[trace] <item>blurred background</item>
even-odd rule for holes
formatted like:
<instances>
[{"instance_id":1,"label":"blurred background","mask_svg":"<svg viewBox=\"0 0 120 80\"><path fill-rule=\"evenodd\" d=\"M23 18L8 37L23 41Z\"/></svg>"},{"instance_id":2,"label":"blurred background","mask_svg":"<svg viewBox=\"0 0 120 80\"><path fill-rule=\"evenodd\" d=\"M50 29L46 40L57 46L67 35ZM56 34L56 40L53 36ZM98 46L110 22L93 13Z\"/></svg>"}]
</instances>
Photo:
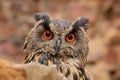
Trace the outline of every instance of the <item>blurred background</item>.
<instances>
[{"instance_id":1,"label":"blurred background","mask_svg":"<svg viewBox=\"0 0 120 80\"><path fill-rule=\"evenodd\" d=\"M88 57L88 62L86 66L91 78L91 80L120 80L120 0L0 0L0 58L6 59L17 63L23 63L24 58L24 54L22 49L25 38L32 27L34 26L35 22L33 15L36 12L46 12L50 14L53 18L53 19L60 18L68 19L72 21L76 19L77 17L82 16L83 16L89 19L89 24L90 26L88 31L87 31L89 39L89 43L90 51Z\"/></svg>"}]
</instances>

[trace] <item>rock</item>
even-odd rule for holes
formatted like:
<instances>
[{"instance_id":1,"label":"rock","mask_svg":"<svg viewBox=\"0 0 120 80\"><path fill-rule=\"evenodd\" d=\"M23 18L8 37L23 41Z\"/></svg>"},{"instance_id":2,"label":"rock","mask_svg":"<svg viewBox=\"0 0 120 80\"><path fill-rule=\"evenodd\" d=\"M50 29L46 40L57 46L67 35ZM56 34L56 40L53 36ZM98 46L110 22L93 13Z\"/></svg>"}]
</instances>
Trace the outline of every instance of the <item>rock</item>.
<instances>
[{"instance_id":1,"label":"rock","mask_svg":"<svg viewBox=\"0 0 120 80\"><path fill-rule=\"evenodd\" d=\"M38 63L21 64L16 64L8 61L2 60L0 58L0 80L67 80L62 74L58 74L56 68L56 66L54 65L48 67L48 66L41 65Z\"/></svg>"},{"instance_id":2,"label":"rock","mask_svg":"<svg viewBox=\"0 0 120 80\"><path fill-rule=\"evenodd\" d=\"M16 65L14 63L3 60L0 60L0 80L26 80L27 78L26 77L25 70L21 69L14 68L13 65Z\"/></svg>"}]
</instances>

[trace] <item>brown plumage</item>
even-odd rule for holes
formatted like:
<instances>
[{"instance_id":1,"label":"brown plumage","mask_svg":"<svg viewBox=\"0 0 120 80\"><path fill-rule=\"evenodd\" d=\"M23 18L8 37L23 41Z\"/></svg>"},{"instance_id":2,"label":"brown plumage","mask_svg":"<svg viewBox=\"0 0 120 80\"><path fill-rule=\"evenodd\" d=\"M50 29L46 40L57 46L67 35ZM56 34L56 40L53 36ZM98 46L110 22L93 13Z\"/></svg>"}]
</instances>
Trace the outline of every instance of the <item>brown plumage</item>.
<instances>
[{"instance_id":1,"label":"brown plumage","mask_svg":"<svg viewBox=\"0 0 120 80\"><path fill-rule=\"evenodd\" d=\"M34 16L36 21L37 21L36 25L32 28L27 37L25 41L24 47L25 55L25 63L36 62L38 62L47 66L55 64L57 67L58 72L61 73L69 79L72 80L89 80L89 79L86 72L84 68L87 60L88 50L88 40L86 34L87 27L86 25L88 21L86 18L82 17L81 17L77 19L73 22L67 20L61 19L51 20L49 16L47 14L43 13L36 13Z\"/></svg>"}]
</instances>

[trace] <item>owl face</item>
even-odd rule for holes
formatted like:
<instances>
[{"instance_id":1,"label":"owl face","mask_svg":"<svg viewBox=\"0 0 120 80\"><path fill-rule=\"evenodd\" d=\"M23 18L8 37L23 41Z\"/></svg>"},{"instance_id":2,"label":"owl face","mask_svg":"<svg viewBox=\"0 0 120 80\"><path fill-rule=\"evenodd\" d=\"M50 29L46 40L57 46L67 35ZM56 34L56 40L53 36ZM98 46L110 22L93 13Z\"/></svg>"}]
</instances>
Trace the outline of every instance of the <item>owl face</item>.
<instances>
[{"instance_id":1,"label":"owl face","mask_svg":"<svg viewBox=\"0 0 120 80\"><path fill-rule=\"evenodd\" d=\"M51 20L49 16L48 15L43 13L41 14L37 14L39 13L35 14L35 18L37 21L36 25L34 27L30 32L27 37L25 42L24 49L26 54L29 54L34 52L36 54L40 53L41 54L46 54L55 58L67 59L72 58L78 58L82 60L86 59L86 57L88 53L88 41L86 35L86 24L88 21L88 20L82 17L77 19L73 22L66 20L61 19Z\"/></svg>"}]
</instances>

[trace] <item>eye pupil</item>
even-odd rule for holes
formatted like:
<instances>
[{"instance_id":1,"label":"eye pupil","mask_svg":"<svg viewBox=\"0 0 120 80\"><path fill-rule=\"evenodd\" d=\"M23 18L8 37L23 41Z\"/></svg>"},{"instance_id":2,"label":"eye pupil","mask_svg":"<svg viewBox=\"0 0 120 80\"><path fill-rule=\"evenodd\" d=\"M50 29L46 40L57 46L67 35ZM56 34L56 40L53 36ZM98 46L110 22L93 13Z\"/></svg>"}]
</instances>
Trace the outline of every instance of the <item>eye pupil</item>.
<instances>
[{"instance_id":1,"label":"eye pupil","mask_svg":"<svg viewBox=\"0 0 120 80\"><path fill-rule=\"evenodd\" d=\"M68 38L70 40L72 40L73 36L71 35L69 35Z\"/></svg>"},{"instance_id":2,"label":"eye pupil","mask_svg":"<svg viewBox=\"0 0 120 80\"><path fill-rule=\"evenodd\" d=\"M51 34L48 30L45 35L46 35L48 38Z\"/></svg>"}]
</instances>

